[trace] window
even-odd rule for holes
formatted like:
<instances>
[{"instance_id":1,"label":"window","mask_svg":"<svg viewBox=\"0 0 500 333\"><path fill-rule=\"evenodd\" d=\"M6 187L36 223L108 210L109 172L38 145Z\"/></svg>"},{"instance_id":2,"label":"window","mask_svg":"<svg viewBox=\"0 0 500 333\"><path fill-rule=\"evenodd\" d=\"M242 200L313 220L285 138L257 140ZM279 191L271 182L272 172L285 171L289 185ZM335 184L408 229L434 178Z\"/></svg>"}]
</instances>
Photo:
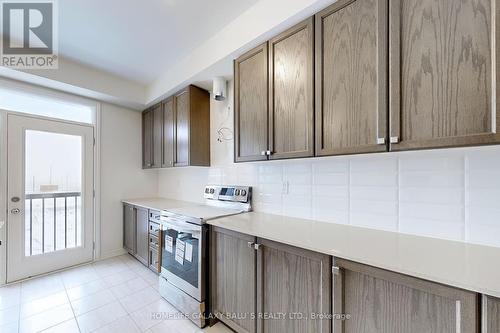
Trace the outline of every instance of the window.
<instances>
[{"instance_id":1,"label":"window","mask_svg":"<svg viewBox=\"0 0 500 333\"><path fill-rule=\"evenodd\" d=\"M5 110L31 114L41 116L78 122L81 123L94 124L97 105L97 102L74 96L56 92L50 90L12 81L11 82L0 80L0 109Z\"/></svg>"}]
</instances>

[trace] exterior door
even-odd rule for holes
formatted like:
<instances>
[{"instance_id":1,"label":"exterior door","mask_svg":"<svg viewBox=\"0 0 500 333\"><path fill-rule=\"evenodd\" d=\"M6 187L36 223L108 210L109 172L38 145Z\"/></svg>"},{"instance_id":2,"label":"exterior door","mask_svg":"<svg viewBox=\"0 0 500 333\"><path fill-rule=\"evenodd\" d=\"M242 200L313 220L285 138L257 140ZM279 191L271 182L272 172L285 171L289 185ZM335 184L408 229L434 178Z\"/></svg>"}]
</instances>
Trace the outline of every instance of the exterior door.
<instances>
[{"instance_id":1,"label":"exterior door","mask_svg":"<svg viewBox=\"0 0 500 333\"><path fill-rule=\"evenodd\" d=\"M8 179L7 185L8 201L8 235L7 280L10 282L91 261L93 257L93 128L89 126L9 114L7 119Z\"/></svg>"}]
</instances>

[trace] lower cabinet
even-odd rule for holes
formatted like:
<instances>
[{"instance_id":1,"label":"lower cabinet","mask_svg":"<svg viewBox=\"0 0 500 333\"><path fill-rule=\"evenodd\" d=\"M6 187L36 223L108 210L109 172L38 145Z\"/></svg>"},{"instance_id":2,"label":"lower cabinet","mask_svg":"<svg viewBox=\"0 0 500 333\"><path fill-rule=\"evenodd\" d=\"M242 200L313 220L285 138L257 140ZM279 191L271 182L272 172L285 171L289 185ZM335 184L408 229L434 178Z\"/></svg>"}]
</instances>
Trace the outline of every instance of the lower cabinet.
<instances>
[{"instance_id":1,"label":"lower cabinet","mask_svg":"<svg viewBox=\"0 0 500 333\"><path fill-rule=\"evenodd\" d=\"M331 291L332 284L331 257L329 256L298 248L262 239L257 239L258 258L257 263L257 312L260 318L257 322L257 332L264 333L302 333L306 332L325 333L330 333L332 329L331 322Z\"/></svg>"},{"instance_id":2,"label":"lower cabinet","mask_svg":"<svg viewBox=\"0 0 500 333\"><path fill-rule=\"evenodd\" d=\"M135 210L134 206L128 204L124 204L123 207L124 229L123 230L124 234L123 235L123 244L124 250L125 248L129 254L136 255L136 220Z\"/></svg>"},{"instance_id":3,"label":"lower cabinet","mask_svg":"<svg viewBox=\"0 0 500 333\"><path fill-rule=\"evenodd\" d=\"M483 329L483 333L500 333L500 299L491 297L489 296L483 295L482 303L483 315L482 321Z\"/></svg>"},{"instance_id":4,"label":"lower cabinet","mask_svg":"<svg viewBox=\"0 0 500 333\"><path fill-rule=\"evenodd\" d=\"M136 237L137 249L136 258L144 264L144 265L149 266L149 210L145 208L140 207L136 207L137 234Z\"/></svg>"},{"instance_id":5,"label":"lower cabinet","mask_svg":"<svg viewBox=\"0 0 500 333\"><path fill-rule=\"evenodd\" d=\"M476 293L462 290L364 265L339 259L335 259L334 275L333 312L337 314L345 314L350 317L346 320L334 320L334 332L353 333L363 332L378 333L443 333L478 332L478 297Z\"/></svg>"},{"instance_id":6,"label":"lower cabinet","mask_svg":"<svg viewBox=\"0 0 500 333\"><path fill-rule=\"evenodd\" d=\"M212 313L216 315L226 324L237 332L246 333L256 332L257 326L255 315L256 311L256 296L257 286L256 279L257 275L256 264L257 254L254 248L255 237L244 235L224 229L214 227L211 232L210 251L211 288L210 289Z\"/></svg>"},{"instance_id":7,"label":"lower cabinet","mask_svg":"<svg viewBox=\"0 0 500 333\"><path fill-rule=\"evenodd\" d=\"M482 295L482 305L480 294L349 261L216 227L212 227L210 244L211 294L211 312L235 331L241 333L443 333L500 333L500 299Z\"/></svg>"},{"instance_id":8,"label":"lower cabinet","mask_svg":"<svg viewBox=\"0 0 500 333\"><path fill-rule=\"evenodd\" d=\"M331 260L329 256L245 235L219 228L212 228L211 244L211 290L212 312L236 332L248 333L252 332L267 333L301 333L305 332L324 333L331 333L331 319L316 319L323 315L331 315Z\"/></svg>"},{"instance_id":9,"label":"lower cabinet","mask_svg":"<svg viewBox=\"0 0 500 333\"><path fill-rule=\"evenodd\" d=\"M123 246L127 251L129 253L134 256L145 265L148 266L150 253L149 252L149 209L126 204L123 205L124 212L123 216L124 220L124 227Z\"/></svg>"}]
</instances>

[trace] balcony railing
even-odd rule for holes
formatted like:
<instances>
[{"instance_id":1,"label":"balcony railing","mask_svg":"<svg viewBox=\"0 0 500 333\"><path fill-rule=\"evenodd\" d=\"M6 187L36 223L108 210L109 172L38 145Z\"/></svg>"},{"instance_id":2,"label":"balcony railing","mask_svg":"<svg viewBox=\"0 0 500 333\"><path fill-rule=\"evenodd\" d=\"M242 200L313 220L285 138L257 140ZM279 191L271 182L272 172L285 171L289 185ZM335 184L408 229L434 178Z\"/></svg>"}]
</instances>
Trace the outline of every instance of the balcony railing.
<instances>
[{"instance_id":1,"label":"balcony railing","mask_svg":"<svg viewBox=\"0 0 500 333\"><path fill-rule=\"evenodd\" d=\"M81 245L81 192L55 192L53 193L34 193L26 194L25 225L25 256L31 256L76 247Z\"/></svg>"}]
</instances>

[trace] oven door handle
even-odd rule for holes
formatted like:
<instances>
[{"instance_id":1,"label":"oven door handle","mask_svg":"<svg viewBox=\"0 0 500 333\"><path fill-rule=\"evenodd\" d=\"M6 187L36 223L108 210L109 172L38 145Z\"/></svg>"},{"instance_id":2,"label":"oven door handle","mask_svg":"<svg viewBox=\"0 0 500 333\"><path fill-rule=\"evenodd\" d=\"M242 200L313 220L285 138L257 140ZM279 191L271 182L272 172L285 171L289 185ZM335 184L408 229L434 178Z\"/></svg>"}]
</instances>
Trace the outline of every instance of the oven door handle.
<instances>
[{"instance_id":1,"label":"oven door handle","mask_svg":"<svg viewBox=\"0 0 500 333\"><path fill-rule=\"evenodd\" d=\"M201 226L198 226L188 227L192 225L188 223L181 223L170 221L162 221L161 223L161 227L162 231L167 229L165 227L176 230L180 232L185 232L194 233L198 234L201 233Z\"/></svg>"}]
</instances>

